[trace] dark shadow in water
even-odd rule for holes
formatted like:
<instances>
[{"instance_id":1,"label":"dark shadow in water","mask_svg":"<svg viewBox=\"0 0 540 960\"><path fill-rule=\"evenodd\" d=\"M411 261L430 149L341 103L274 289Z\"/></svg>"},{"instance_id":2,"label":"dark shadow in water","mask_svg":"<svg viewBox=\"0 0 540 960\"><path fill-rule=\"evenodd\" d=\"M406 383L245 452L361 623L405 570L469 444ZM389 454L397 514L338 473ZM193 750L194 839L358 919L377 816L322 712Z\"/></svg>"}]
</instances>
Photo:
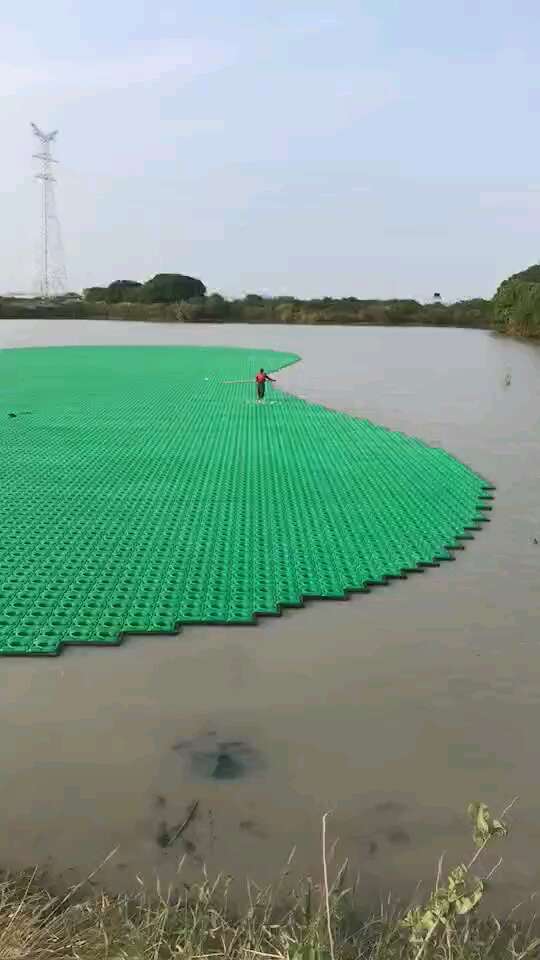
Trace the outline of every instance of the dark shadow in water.
<instances>
[{"instance_id":1,"label":"dark shadow in water","mask_svg":"<svg viewBox=\"0 0 540 960\"><path fill-rule=\"evenodd\" d=\"M240 821L239 826L240 830L258 839L265 839L268 835L266 831L255 821L250 819Z\"/></svg>"},{"instance_id":2,"label":"dark shadow in water","mask_svg":"<svg viewBox=\"0 0 540 960\"><path fill-rule=\"evenodd\" d=\"M412 840L408 832L399 827L395 827L386 832L386 837L390 844L399 845L407 844Z\"/></svg>"},{"instance_id":3,"label":"dark shadow in water","mask_svg":"<svg viewBox=\"0 0 540 960\"><path fill-rule=\"evenodd\" d=\"M187 740L183 740L176 743L172 748L184 758L191 774L197 778L224 781L239 780L261 769L263 765L260 753L245 740L221 740L215 731L211 731L203 735Z\"/></svg>"}]
</instances>

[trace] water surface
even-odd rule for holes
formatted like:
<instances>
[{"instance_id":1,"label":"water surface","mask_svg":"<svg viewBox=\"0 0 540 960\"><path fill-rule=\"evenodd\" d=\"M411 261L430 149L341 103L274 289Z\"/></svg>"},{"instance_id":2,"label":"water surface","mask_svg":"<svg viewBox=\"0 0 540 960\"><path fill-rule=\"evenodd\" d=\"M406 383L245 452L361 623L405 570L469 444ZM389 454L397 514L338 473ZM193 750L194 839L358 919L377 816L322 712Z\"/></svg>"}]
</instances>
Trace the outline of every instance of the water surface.
<instances>
[{"instance_id":1,"label":"water surface","mask_svg":"<svg viewBox=\"0 0 540 960\"><path fill-rule=\"evenodd\" d=\"M0 704L0 761L2 770L0 863L10 867L44 864L67 879L89 873L114 846L121 849L100 875L109 887L136 886L136 876L173 880L179 855L185 854L184 878L196 877L201 865L264 883L276 877L294 844L296 870L320 875L319 837L321 813L332 808L331 832L340 838L339 850L358 869L367 901L389 891L408 897L419 879L429 881L441 850L459 862L468 848L464 809L469 799L482 798L497 810L518 793L513 835L504 846L505 863L492 896L493 907L510 906L539 886L540 774L536 749L540 707L540 543L540 441L540 347L481 331L430 329L197 326L37 320L0 322L0 346L131 343L224 344L298 352L304 361L278 375L283 389L439 444L498 486L491 521L455 562L342 602L317 602L254 627L187 627L176 637L135 638L113 650L67 648L57 660L3 659ZM0 385L0 411L10 407ZM178 839L168 842L192 815Z\"/></svg>"}]
</instances>

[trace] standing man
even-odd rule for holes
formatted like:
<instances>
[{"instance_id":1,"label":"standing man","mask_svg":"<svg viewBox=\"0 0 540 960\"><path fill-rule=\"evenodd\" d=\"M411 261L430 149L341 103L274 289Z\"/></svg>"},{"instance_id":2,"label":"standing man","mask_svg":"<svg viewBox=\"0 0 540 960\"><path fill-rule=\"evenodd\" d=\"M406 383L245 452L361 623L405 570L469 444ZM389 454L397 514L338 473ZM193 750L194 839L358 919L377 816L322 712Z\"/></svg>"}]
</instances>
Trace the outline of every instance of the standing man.
<instances>
[{"instance_id":1,"label":"standing man","mask_svg":"<svg viewBox=\"0 0 540 960\"><path fill-rule=\"evenodd\" d=\"M258 404L264 400L265 392L265 386L267 381L272 382L276 381L266 373L262 367L259 372L256 376L257 402Z\"/></svg>"}]
</instances>

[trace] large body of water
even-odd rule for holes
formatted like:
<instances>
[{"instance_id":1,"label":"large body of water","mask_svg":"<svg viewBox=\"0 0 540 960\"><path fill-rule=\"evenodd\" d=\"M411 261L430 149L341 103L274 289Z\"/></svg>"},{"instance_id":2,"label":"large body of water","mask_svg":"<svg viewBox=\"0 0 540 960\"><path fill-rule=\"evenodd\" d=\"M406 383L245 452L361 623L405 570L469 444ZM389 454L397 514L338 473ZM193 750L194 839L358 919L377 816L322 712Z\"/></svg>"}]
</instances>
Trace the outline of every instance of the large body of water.
<instances>
[{"instance_id":1,"label":"large body of water","mask_svg":"<svg viewBox=\"0 0 540 960\"><path fill-rule=\"evenodd\" d=\"M464 809L471 799L485 799L495 810L519 794L491 905L510 906L540 886L540 784L537 738L540 718L540 542L540 454L540 347L479 331L434 329L177 326L77 321L0 321L0 347L58 344L225 344L299 352L304 361L278 375L284 389L443 446L498 486L491 521L454 563L341 602L318 602L253 627L192 627L171 638L133 638L115 650L68 648L57 660L6 659L1 662L0 729L1 800L0 865L14 868L41 865L69 880L90 872L113 847L121 848L100 875L106 886L136 886L136 876L173 881L179 856L185 854L184 879L196 877L201 865L264 884L275 878L295 845L295 870L320 877L320 815L331 808L330 832L358 872L367 902L390 891L408 897L419 880L431 880L440 851L459 863L469 845ZM204 764L226 742L252 770L238 779L204 777ZM177 843L165 849L157 842L166 828L179 824L197 800L197 813Z\"/></svg>"}]
</instances>

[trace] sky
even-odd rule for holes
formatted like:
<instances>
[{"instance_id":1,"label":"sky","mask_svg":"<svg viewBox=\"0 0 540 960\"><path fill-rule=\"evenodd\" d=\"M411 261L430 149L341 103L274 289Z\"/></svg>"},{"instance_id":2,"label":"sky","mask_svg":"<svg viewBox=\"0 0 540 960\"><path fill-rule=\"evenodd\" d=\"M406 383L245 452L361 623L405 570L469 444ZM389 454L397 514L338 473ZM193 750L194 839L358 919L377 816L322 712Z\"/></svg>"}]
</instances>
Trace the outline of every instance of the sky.
<instances>
[{"instance_id":1,"label":"sky","mask_svg":"<svg viewBox=\"0 0 540 960\"><path fill-rule=\"evenodd\" d=\"M124 279L144 280L158 272L181 272L199 277L212 290L231 297L253 292L269 295L431 298L435 290L446 300L492 295L504 277L540 259L540 72L538 68L538 0L250 0L79 0L20 0L15 4L0 0L0 105L2 125L0 227L0 291L36 290L41 212L30 120L46 130L58 129L56 202L62 230L69 290Z\"/></svg>"}]
</instances>

